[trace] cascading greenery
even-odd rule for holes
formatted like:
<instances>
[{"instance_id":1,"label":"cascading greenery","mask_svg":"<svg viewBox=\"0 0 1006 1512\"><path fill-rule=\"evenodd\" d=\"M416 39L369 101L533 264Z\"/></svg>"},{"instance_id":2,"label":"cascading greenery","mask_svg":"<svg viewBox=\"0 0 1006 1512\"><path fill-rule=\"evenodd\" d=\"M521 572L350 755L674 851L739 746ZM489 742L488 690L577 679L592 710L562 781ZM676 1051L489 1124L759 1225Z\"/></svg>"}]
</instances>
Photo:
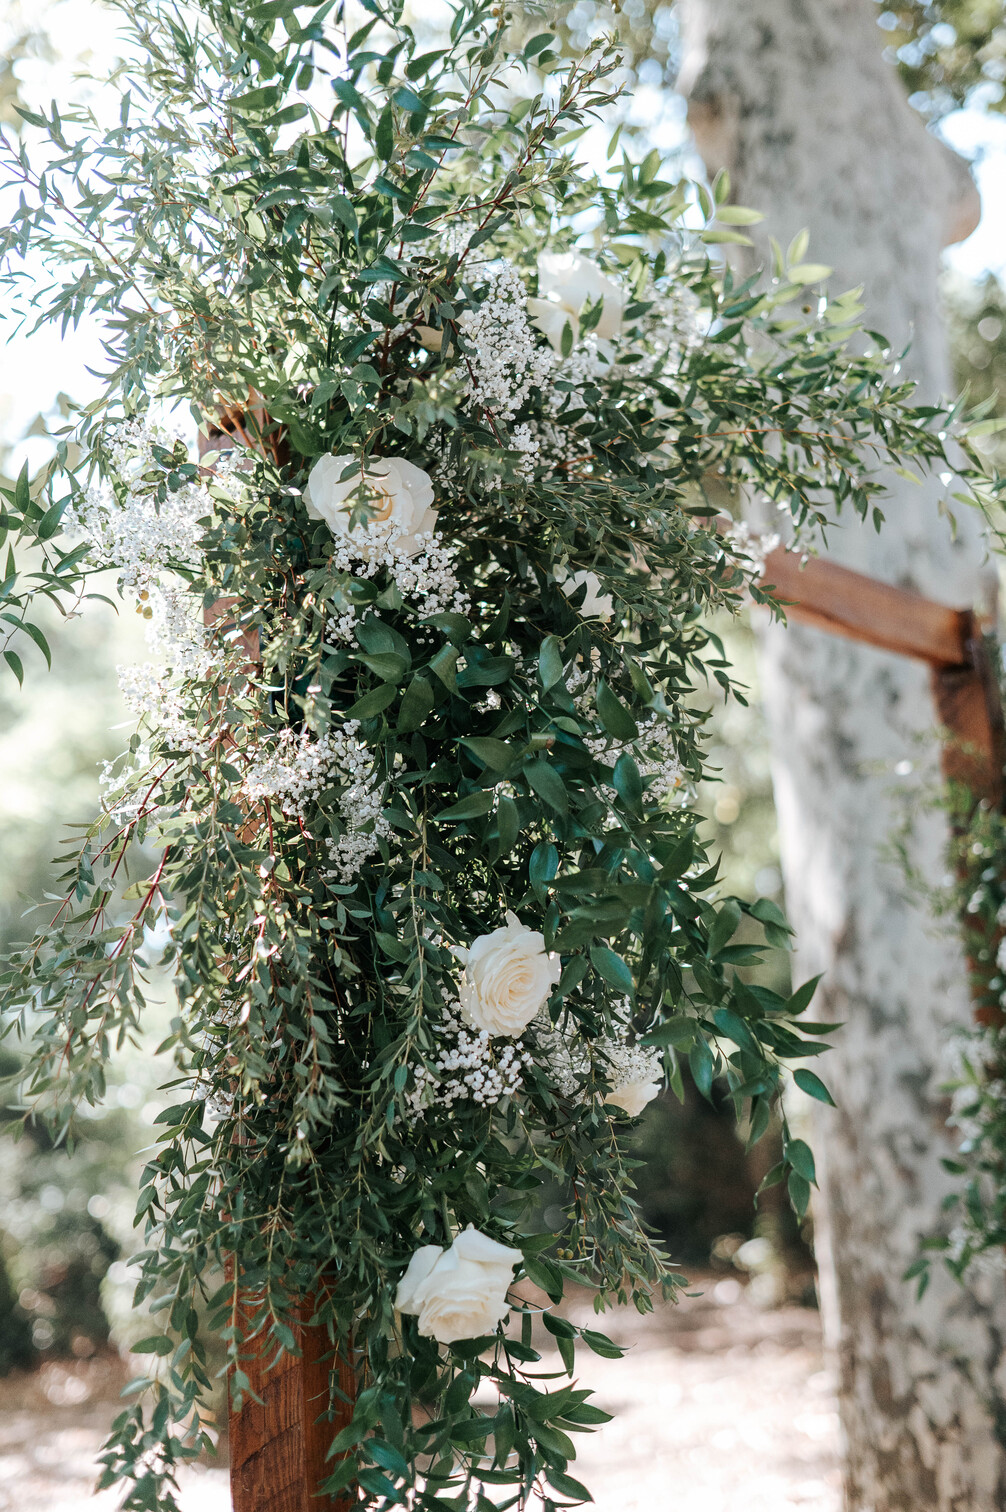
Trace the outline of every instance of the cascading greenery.
<instances>
[{"instance_id":1,"label":"cascading greenery","mask_svg":"<svg viewBox=\"0 0 1006 1512\"><path fill-rule=\"evenodd\" d=\"M881 466L943 464L947 413L922 408L855 344L856 299L800 303L819 272L794 245L766 285L738 284L706 251L756 216L661 173L659 156L585 161L618 94L618 60L605 44L567 64L542 32L511 51L501 8L455 0L448 34L417 38L393 2L123 4L127 59L94 109L117 97L115 118L26 114L34 147L7 144L3 161L21 202L2 238L11 298L25 278L40 321L104 320L108 382L32 488L23 476L5 504L4 658L20 679L39 595L75 609L108 567L152 626L160 663L123 674L139 724L38 933L2 969L6 1027L31 1042L25 1100L69 1139L78 1105L102 1098L107 1057L140 1027L155 940L179 990L170 1050L177 1089L140 1187L139 1299L160 1319L150 1376L115 1426L103 1461L127 1508L174 1508L174 1471L208 1444L198 1409L211 1389L200 1317L229 1344L236 1400L246 1391L236 1302L283 1349L304 1298L359 1374L354 1417L334 1442L330 1483L375 1506L456 1507L521 1504L536 1487L548 1508L582 1499L571 1436L604 1420L585 1392L542 1371L530 1328L538 1311L569 1374L577 1340L605 1354L614 1347L550 1311L568 1281L596 1288L597 1306L675 1293L675 1273L639 1225L626 1146L633 1114L685 1058L701 1091L724 1078L750 1140L764 1132L788 1062L818 1054L825 1027L805 1021L812 984L785 999L750 981L759 950L732 942L743 917L775 948L789 935L775 907L721 896L688 799L704 758L691 690L706 677L732 684L705 615L758 591L758 542L712 517L740 489L760 496L806 534L844 510L880 523ZM802 1210L815 1174L810 1150L785 1129L782 1179ZM534 1231L535 1196L547 1176L567 1192L561 1232ZM207 437L201 463L164 414L182 400ZM467 1338L458 1287L480 1263L496 1277L471 1301ZM159 849L155 869L120 886L140 843ZM514 1251L534 1287L504 1301ZM814 1072L798 1069L800 1086L828 1098Z\"/></svg>"}]
</instances>

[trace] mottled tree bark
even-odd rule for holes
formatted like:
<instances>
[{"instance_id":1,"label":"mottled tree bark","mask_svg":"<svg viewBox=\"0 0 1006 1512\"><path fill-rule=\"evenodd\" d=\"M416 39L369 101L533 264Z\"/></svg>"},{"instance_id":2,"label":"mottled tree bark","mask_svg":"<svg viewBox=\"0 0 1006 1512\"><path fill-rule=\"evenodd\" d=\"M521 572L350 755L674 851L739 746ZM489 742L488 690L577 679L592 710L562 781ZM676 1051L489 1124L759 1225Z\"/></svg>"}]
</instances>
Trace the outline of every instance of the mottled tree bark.
<instances>
[{"instance_id":1,"label":"mottled tree bark","mask_svg":"<svg viewBox=\"0 0 1006 1512\"><path fill-rule=\"evenodd\" d=\"M938 1090L946 1028L969 1017L965 965L953 933L938 930L885 852L903 814L892 790L921 783L920 756L937 751L933 711L923 667L807 629L769 627L764 631L763 690L774 747L774 769L788 907L797 930L799 974L825 973L816 1014L844 1024L822 1069L840 1106L819 1114L817 1143L823 1173L817 1225L826 1325L839 1353L848 1512L985 1512L1006 1506L1002 1345L1006 1324L1006 1288L1000 1275L959 1287L941 1271L921 1303L902 1279L921 1234L937 1226L948 1181L939 1160L953 1151ZM978 203L966 169L924 131L886 60L871 0L680 0L685 57L681 79L698 145L710 169L729 168L735 200L766 212L765 232L785 243L804 226L810 230L810 258L833 266L832 291L864 285L868 324L911 349L903 365L930 398L948 389L946 350L936 303L938 252L973 227ZM894 478L882 533L850 520L828 540L830 556L882 579L964 607L981 597L981 536L975 516L962 518L956 542L938 510L939 484L915 486ZM910 847L913 862L934 882L944 874L945 823L916 802ZM917 768L909 779L894 772L906 760Z\"/></svg>"}]
</instances>

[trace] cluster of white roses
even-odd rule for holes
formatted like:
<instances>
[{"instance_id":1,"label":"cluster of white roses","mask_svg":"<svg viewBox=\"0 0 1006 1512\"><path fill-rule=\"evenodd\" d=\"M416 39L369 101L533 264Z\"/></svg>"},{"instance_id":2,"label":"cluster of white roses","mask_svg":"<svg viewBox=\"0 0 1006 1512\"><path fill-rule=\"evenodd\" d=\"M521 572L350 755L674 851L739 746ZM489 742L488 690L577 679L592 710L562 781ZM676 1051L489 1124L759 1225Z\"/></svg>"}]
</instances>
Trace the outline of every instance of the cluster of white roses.
<instances>
[{"instance_id":1,"label":"cluster of white roses","mask_svg":"<svg viewBox=\"0 0 1006 1512\"><path fill-rule=\"evenodd\" d=\"M561 973L558 958L546 951L543 935L526 927L508 910L505 925L453 952L465 965L459 989L459 1013L474 1032L451 1013L443 1025L455 1043L441 1054L432 1073L421 1067L408 1101L415 1116L421 1113L435 1094L438 1102L448 1105L463 1096L485 1105L519 1088L521 1067L531 1061L530 1053L510 1044L491 1062L492 1040L499 1035L515 1039L534 1023L536 1044L560 1083L559 1090L570 1096L576 1087L578 1072L589 1064L585 1045L571 1049L549 1023L544 1008ZM469 1225L448 1249L428 1244L415 1252L399 1284L395 1304L398 1311L418 1315L419 1332L446 1344L487 1334L502 1321L508 1310L507 1294L522 1253L503 1246ZM661 1088L660 1053L630 1044L624 1032L593 1047L613 1085L603 1100L636 1117Z\"/></svg>"},{"instance_id":2,"label":"cluster of white roses","mask_svg":"<svg viewBox=\"0 0 1006 1512\"><path fill-rule=\"evenodd\" d=\"M543 934L528 928L509 910L505 925L476 939L470 947L453 947L453 953L465 966L458 990L458 1013L448 1012L440 1028L446 1044L433 1067L419 1066L407 1105L417 1117L434 1101L446 1107L463 1098L488 1106L519 1090L523 1068L535 1059L546 1065L561 1095L572 1096L589 1069L591 1054L600 1059L612 1088L604 1099L636 1117L661 1088L660 1053L631 1044L626 1026L590 1047L585 1040L572 1043L552 1026L544 1009L562 972L558 956L546 951ZM515 1041L532 1026L536 1056L517 1044L497 1049L493 1042L501 1036Z\"/></svg>"}]
</instances>

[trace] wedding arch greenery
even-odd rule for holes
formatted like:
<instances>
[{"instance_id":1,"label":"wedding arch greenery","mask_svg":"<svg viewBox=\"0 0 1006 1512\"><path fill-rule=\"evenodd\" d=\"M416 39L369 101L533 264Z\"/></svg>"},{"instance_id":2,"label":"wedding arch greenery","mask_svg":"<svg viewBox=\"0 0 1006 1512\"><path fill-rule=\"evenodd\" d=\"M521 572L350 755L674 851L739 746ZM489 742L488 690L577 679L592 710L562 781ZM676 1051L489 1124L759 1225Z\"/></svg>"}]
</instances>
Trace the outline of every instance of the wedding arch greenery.
<instances>
[{"instance_id":1,"label":"wedding arch greenery","mask_svg":"<svg viewBox=\"0 0 1006 1512\"><path fill-rule=\"evenodd\" d=\"M639 1108L687 1062L703 1093L722 1078L750 1141L764 1133L788 1063L819 1054L827 1027L806 1020L813 983L786 999L757 984L758 947L735 942L742 919L771 948L785 948L789 931L775 907L722 895L689 798L704 770L703 721L691 692L709 678L736 691L706 616L756 597L763 541L713 519L742 490L811 538L841 511L880 525L883 466L942 466L951 414L913 406L910 388L888 376L883 348L858 340L855 293L827 303L807 291L821 276L798 237L766 282L737 282L714 253L757 216L661 170L598 135L618 103L620 62L606 43L568 63L545 30L512 46L503 7L454 0L445 33L416 36L394 0L124 2L124 62L90 112L26 114L29 146L7 141L2 158L21 205L2 235L6 288L32 322L104 321L106 384L32 486L25 472L7 499L2 657L19 680L50 654L32 608L42 597L76 613L113 569L120 598L150 621L154 659L122 675L138 729L104 782L102 812L65 859L64 891L1 971L5 1028L31 1046L24 1103L70 1140L79 1105L102 1099L107 1058L140 1028L156 951L177 983L171 1104L141 1183L138 1299L156 1319L149 1370L106 1445L104 1484L121 1483L127 1508L173 1509L176 1468L208 1445L201 1405L212 1389L202 1323L228 1345L235 1401L246 1391L237 1301L282 1350L304 1297L359 1376L353 1421L334 1442L329 1484L379 1507L456 1508L519 1504L536 1488L548 1508L582 1500L571 1437L604 1421L584 1390L542 1374L530 1327L538 1311L571 1377L575 1345L617 1354L603 1335L552 1313L568 1282L593 1288L597 1307L675 1294L676 1273L638 1221L626 1141ZM815 1165L783 1120L785 1163L770 1174L805 1209ZM566 1192L562 1229L540 1233L535 1197L547 1177ZM827 1100L821 1079L801 1066L798 1085Z\"/></svg>"}]
</instances>

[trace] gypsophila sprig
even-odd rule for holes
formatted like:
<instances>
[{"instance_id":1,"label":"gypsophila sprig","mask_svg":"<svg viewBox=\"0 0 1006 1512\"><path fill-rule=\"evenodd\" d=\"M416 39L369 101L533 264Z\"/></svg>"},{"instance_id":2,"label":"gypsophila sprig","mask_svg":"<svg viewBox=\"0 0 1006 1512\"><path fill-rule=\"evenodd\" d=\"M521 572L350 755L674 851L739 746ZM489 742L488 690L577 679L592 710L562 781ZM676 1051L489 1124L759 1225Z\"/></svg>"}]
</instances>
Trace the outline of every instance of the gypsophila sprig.
<instances>
[{"instance_id":1,"label":"gypsophila sprig","mask_svg":"<svg viewBox=\"0 0 1006 1512\"><path fill-rule=\"evenodd\" d=\"M619 59L605 42L567 64L545 34L513 46L502 9L456 0L438 46L419 45L397 6L371 2L351 35L343 6L123 0L129 60L108 87L122 96L116 117L25 115L32 149L7 141L0 156L21 203L0 237L6 297L40 322L105 319L109 382L32 485L23 472L0 521L12 540L1 651L15 676L46 642L30 617L39 593L80 611L95 573L112 568L123 600L149 622L151 658L121 675L138 726L37 935L3 965L4 1026L32 1046L23 1097L64 1138L80 1104L100 1102L113 1043L143 1026L147 932L157 927L179 996L166 1073L175 1089L141 1182L138 1306L156 1303L150 1383L114 1426L102 1463L128 1509L176 1509L175 1467L202 1451L209 1380L196 1303L229 1349L235 1407L247 1396L245 1318L260 1324L267 1351L286 1349L306 1295L358 1381L326 1483L366 1506L432 1512L540 1493L547 1508L581 1499L570 1437L603 1419L584 1390L540 1376L516 1270L558 1303L567 1280L595 1288L597 1306L675 1295L677 1273L638 1219L627 1144L634 1120L686 1062L705 1095L718 1078L756 1139L778 1102L786 1061L819 1054L822 1038L800 1033L807 992L786 1000L740 977L758 968L758 946L732 943L742 919L773 948L789 939L777 909L721 896L690 797L706 766L693 688L710 670L729 689L729 669L708 654L707 615L754 597L764 541L713 526L724 498L752 491L807 540L841 510L879 518L885 464L942 465L946 415L919 409L858 331L853 297L800 313L800 267L741 284L706 256L728 181L708 192L667 176L656 153L597 175L573 157L580 134L615 106ZM153 422L154 400L183 400L200 426L203 452ZM805 1208L811 1153L787 1137L789 1193ZM610 1352L601 1335L548 1317L568 1372L577 1339ZM560 1183L560 1221L543 1233L536 1201L545 1176ZM159 857L149 875L129 876L138 840Z\"/></svg>"}]
</instances>

